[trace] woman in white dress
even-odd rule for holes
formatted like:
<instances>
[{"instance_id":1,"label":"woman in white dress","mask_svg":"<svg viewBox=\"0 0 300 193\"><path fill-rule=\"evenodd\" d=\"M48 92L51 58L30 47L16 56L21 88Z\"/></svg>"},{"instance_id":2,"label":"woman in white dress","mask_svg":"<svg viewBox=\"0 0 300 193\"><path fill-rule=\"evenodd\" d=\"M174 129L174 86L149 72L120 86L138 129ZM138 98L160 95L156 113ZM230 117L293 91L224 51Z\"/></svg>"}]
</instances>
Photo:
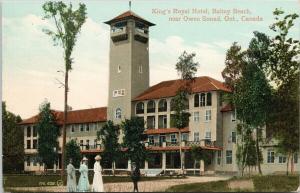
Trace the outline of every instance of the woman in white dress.
<instances>
[{"instance_id":1,"label":"woman in white dress","mask_svg":"<svg viewBox=\"0 0 300 193\"><path fill-rule=\"evenodd\" d=\"M102 170L100 163L101 158L100 155L97 155L95 158L96 162L94 164L94 174L92 187L92 191L97 192L104 192L104 188L102 176L101 172Z\"/></svg>"}]
</instances>

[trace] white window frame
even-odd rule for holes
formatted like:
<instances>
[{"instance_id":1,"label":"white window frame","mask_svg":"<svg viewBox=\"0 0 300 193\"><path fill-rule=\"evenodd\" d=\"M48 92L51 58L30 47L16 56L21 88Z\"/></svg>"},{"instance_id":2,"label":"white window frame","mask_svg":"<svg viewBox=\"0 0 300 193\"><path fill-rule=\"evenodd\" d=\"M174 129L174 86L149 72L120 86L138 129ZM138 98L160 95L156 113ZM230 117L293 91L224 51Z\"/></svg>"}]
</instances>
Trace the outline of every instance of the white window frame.
<instances>
[{"instance_id":1,"label":"white window frame","mask_svg":"<svg viewBox=\"0 0 300 193\"><path fill-rule=\"evenodd\" d=\"M115 111L115 118L117 119L121 119L122 115L122 111L121 108L117 108Z\"/></svg>"},{"instance_id":2,"label":"white window frame","mask_svg":"<svg viewBox=\"0 0 300 193\"><path fill-rule=\"evenodd\" d=\"M194 112L193 116L194 114L194 122L199 122L200 120L200 113L198 112Z\"/></svg>"},{"instance_id":3,"label":"white window frame","mask_svg":"<svg viewBox=\"0 0 300 193\"><path fill-rule=\"evenodd\" d=\"M200 140L200 136L199 132L194 132L194 142L199 142Z\"/></svg>"},{"instance_id":4,"label":"white window frame","mask_svg":"<svg viewBox=\"0 0 300 193\"><path fill-rule=\"evenodd\" d=\"M275 163L275 152L272 150L268 150L267 153L267 163ZM271 162L272 159L271 159L273 156L273 161ZM270 156L270 160L269 162L269 158Z\"/></svg>"},{"instance_id":5,"label":"white window frame","mask_svg":"<svg viewBox=\"0 0 300 193\"><path fill-rule=\"evenodd\" d=\"M177 141L176 134L171 134L170 137L171 143L177 143Z\"/></svg>"},{"instance_id":6,"label":"white window frame","mask_svg":"<svg viewBox=\"0 0 300 193\"><path fill-rule=\"evenodd\" d=\"M205 109L205 122L207 122L211 121L211 117L212 111L211 109L207 109L206 111ZM211 113L208 113L209 112Z\"/></svg>"},{"instance_id":7,"label":"white window frame","mask_svg":"<svg viewBox=\"0 0 300 193\"><path fill-rule=\"evenodd\" d=\"M231 141L232 143L236 143L237 141L237 136L235 131L232 131L231 134ZM233 133L235 133L235 142L233 139Z\"/></svg>"},{"instance_id":8,"label":"white window frame","mask_svg":"<svg viewBox=\"0 0 300 193\"><path fill-rule=\"evenodd\" d=\"M232 150L226 150L226 164L232 164L232 160L233 162L232 157ZM231 159L231 163L228 163L229 159L228 161L229 157ZM231 152L231 154L228 153Z\"/></svg>"},{"instance_id":9,"label":"white window frame","mask_svg":"<svg viewBox=\"0 0 300 193\"><path fill-rule=\"evenodd\" d=\"M205 135L205 139L211 140L211 130L210 129L206 129Z\"/></svg>"},{"instance_id":10,"label":"white window frame","mask_svg":"<svg viewBox=\"0 0 300 193\"><path fill-rule=\"evenodd\" d=\"M279 155L278 158L278 163L281 164L285 164L287 160L285 155Z\"/></svg>"}]
</instances>

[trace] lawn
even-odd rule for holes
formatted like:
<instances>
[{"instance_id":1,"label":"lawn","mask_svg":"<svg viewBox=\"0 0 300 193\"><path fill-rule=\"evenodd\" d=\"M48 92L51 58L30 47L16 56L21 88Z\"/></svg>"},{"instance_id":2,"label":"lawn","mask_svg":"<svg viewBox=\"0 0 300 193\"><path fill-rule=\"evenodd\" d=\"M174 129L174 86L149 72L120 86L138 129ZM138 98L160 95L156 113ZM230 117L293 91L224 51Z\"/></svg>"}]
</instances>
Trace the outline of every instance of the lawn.
<instances>
[{"instance_id":1,"label":"lawn","mask_svg":"<svg viewBox=\"0 0 300 193\"><path fill-rule=\"evenodd\" d=\"M297 190L299 183L299 176L297 175L285 176L287 175L269 175L267 176L254 176L250 178L233 178L229 180L223 181L212 182L202 183L198 183L179 185L173 186L166 190L168 192L230 192L228 191L235 192L239 191L268 192L288 192ZM229 183L233 181L244 181L247 180L253 181L254 189L229 189Z\"/></svg>"},{"instance_id":2,"label":"lawn","mask_svg":"<svg viewBox=\"0 0 300 193\"><path fill-rule=\"evenodd\" d=\"M4 187L27 187L48 186L55 186L59 185L60 181L60 176L58 175L5 175L4 173ZM131 178L128 176L104 176L103 179L104 183L125 182L131 182ZM168 179L171 177L141 177L141 181L159 180L164 179ZM92 183L93 175L89 175L89 182ZM78 181L79 175L77 175L77 183Z\"/></svg>"}]
</instances>

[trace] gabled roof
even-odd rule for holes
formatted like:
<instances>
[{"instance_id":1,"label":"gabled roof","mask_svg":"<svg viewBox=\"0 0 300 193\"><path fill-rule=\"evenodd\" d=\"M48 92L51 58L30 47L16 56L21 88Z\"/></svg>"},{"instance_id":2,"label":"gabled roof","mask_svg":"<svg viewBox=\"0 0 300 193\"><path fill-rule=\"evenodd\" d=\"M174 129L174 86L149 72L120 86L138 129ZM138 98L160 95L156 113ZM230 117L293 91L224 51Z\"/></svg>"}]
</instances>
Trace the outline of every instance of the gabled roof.
<instances>
[{"instance_id":1,"label":"gabled roof","mask_svg":"<svg viewBox=\"0 0 300 193\"><path fill-rule=\"evenodd\" d=\"M102 122L105 122L107 119L107 107L101 107L97 108L86 109L70 111L68 113L68 117L67 124L82 123ZM56 119L57 124L62 125L63 123L64 116L64 112L60 111L52 110L52 112ZM37 123L38 119L38 115L36 115L32 117L24 120L19 124L32 124Z\"/></svg>"},{"instance_id":2,"label":"gabled roof","mask_svg":"<svg viewBox=\"0 0 300 193\"><path fill-rule=\"evenodd\" d=\"M127 19L131 18L134 19L138 20L150 26L152 26L156 25L144 19L135 13L131 11L127 11L123 13L112 19L108 21L104 22L105 23L110 25L111 23Z\"/></svg>"},{"instance_id":3,"label":"gabled roof","mask_svg":"<svg viewBox=\"0 0 300 193\"><path fill-rule=\"evenodd\" d=\"M182 80L178 79L176 80L164 81L153 86L148 89L136 97L133 101L147 100L152 99L156 99L175 96L177 91L184 82ZM196 77L195 79L191 84L192 92L195 93L201 92L216 91L220 91L231 92L231 90L223 83L217 80L207 76Z\"/></svg>"}]
</instances>

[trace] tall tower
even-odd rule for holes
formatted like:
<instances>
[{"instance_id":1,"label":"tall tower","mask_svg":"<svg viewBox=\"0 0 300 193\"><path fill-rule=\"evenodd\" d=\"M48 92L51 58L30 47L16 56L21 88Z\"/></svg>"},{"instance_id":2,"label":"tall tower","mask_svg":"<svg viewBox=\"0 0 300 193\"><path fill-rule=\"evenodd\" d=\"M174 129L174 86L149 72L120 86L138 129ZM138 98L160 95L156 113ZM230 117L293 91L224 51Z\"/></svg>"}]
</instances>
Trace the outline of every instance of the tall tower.
<instances>
[{"instance_id":1,"label":"tall tower","mask_svg":"<svg viewBox=\"0 0 300 193\"><path fill-rule=\"evenodd\" d=\"M128 119L133 115L134 109L132 103L132 99L144 91L149 87L149 27L156 25L147 21L131 11L127 11L116 17L104 23L110 25L110 42L109 65L109 87L107 115L108 120L112 120L116 123L120 123L123 119L128 118Z\"/></svg>"}]
</instances>

